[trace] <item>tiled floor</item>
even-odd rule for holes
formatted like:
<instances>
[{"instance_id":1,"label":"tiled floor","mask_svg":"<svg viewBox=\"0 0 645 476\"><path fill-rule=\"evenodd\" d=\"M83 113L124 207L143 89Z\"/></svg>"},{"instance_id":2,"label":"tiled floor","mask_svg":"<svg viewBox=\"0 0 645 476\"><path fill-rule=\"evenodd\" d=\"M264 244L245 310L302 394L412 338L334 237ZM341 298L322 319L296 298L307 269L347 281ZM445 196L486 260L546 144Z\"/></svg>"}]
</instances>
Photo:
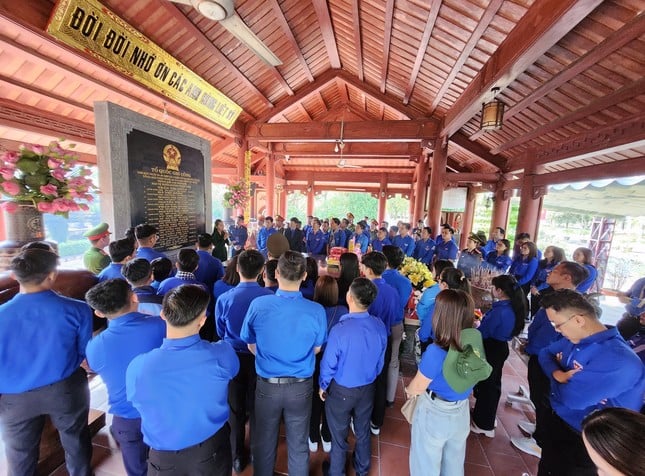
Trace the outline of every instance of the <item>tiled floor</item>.
<instances>
[{"instance_id":1,"label":"tiled floor","mask_svg":"<svg viewBox=\"0 0 645 476\"><path fill-rule=\"evenodd\" d=\"M537 474L537 458L521 453L510 444L510 436L522 436L516 423L532 412L526 406L520 405L506 406L504 396L509 392L516 392L520 383L526 385L526 365L512 352L504 368L503 387L503 395L498 410L498 423L495 439L472 434L468 438L465 468L465 475L470 476L517 476ZM405 375L401 379L394 408L387 410L385 422L380 435L372 438L372 467L369 475L378 476L408 476L408 462L410 439L410 429L400 412L403 399L402 384L408 382L412 375ZM125 474L119 450L105 427L94 439L93 465L96 476L121 476ZM104 386L96 378L92 384L92 407L105 410L107 406L107 397ZM280 438L276 468L276 474L287 474L286 459L286 446L284 434ZM317 453L311 455L310 475L317 476L322 475L322 461L327 457L321 448ZM56 476L63 476L69 473L62 467L52 474ZM4 458L0 458L0 473L5 474ZM253 474L252 469L248 466L241 475L249 476ZM353 470L348 470L348 476L354 476ZM350 445L354 444L350 436Z\"/></svg>"}]
</instances>

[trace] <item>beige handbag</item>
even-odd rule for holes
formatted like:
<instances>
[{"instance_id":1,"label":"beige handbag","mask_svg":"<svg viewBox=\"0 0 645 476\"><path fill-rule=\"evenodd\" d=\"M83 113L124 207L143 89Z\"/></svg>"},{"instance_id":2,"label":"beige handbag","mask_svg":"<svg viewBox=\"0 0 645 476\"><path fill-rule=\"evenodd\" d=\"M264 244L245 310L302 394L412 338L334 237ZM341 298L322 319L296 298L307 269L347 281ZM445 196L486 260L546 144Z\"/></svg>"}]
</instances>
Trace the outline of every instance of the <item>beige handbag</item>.
<instances>
[{"instance_id":1,"label":"beige handbag","mask_svg":"<svg viewBox=\"0 0 645 476\"><path fill-rule=\"evenodd\" d=\"M401 408L401 412L405 418L408 422L408 423L412 424L412 421L417 402L418 395L414 395L409 398L403 405Z\"/></svg>"}]
</instances>

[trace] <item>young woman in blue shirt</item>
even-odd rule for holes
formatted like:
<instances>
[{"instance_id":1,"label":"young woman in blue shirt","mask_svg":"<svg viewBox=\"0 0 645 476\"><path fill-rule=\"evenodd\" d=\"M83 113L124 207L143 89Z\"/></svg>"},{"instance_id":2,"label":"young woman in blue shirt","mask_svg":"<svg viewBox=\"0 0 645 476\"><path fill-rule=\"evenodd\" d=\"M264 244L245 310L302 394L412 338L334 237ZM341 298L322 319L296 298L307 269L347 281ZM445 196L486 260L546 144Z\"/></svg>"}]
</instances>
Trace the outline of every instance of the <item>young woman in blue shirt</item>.
<instances>
[{"instance_id":1,"label":"young woman in blue shirt","mask_svg":"<svg viewBox=\"0 0 645 476\"><path fill-rule=\"evenodd\" d=\"M530 284L537 270L538 265L537 248L533 242L527 241L520 246L520 254L513 261L510 268L509 273L514 276L527 295L530 290Z\"/></svg>"},{"instance_id":2,"label":"young woman in blue shirt","mask_svg":"<svg viewBox=\"0 0 645 476\"><path fill-rule=\"evenodd\" d=\"M593 255L592 257L592 252L589 248L579 247L573 252L573 260L586 268L589 274L587 278L577 286L576 290L581 293L587 293L595 283L597 276L597 269L592 263Z\"/></svg>"},{"instance_id":3,"label":"young woman in blue shirt","mask_svg":"<svg viewBox=\"0 0 645 476\"><path fill-rule=\"evenodd\" d=\"M512 263L512 259L509 255L510 249L510 242L505 239L499 239L495 245L495 249L486 255L486 262L488 267L499 271L503 273L507 272Z\"/></svg>"},{"instance_id":4,"label":"young woman in blue shirt","mask_svg":"<svg viewBox=\"0 0 645 476\"><path fill-rule=\"evenodd\" d=\"M497 300L483 318L479 329L482 335L487 360L493 369L491 375L485 380L480 382L475 386L474 391L476 402L473 413L472 431L493 438L495 433L494 426L497 407L501 394L502 370L505 362L509 355L509 347L508 342L522 331L528 312L528 304L526 296L514 277L509 275L500 275L492 279L492 294Z\"/></svg>"}]
</instances>

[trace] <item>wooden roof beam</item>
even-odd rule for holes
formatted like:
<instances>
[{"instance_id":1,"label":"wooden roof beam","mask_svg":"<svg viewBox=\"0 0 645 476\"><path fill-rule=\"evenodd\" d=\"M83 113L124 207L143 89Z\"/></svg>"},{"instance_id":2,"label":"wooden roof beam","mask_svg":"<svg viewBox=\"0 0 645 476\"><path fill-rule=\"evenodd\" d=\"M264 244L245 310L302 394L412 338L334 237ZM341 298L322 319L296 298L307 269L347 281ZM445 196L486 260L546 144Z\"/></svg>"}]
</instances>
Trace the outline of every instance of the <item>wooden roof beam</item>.
<instances>
[{"instance_id":1,"label":"wooden roof beam","mask_svg":"<svg viewBox=\"0 0 645 476\"><path fill-rule=\"evenodd\" d=\"M470 141L468 137L462 133L459 132L450 137L450 142L468 152L493 165L504 172L507 165L506 161L503 157L490 154L486 148L477 142Z\"/></svg>"},{"instance_id":2,"label":"wooden roof beam","mask_svg":"<svg viewBox=\"0 0 645 476\"><path fill-rule=\"evenodd\" d=\"M361 82L364 80L362 51L361 32L360 21L359 0L352 0L352 18L354 33L354 44L356 52L356 65L358 73L358 78Z\"/></svg>"},{"instance_id":3,"label":"wooden roof beam","mask_svg":"<svg viewBox=\"0 0 645 476\"><path fill-rule=\"evenodd\" d=\"M427 140L436 139L438 132L437 122L433 120L418 120L414 121L373 121L351 122L344 123L343 138L347 141L402 142L420 142L425 139ZM317 122L297 123L260 123L256 122L248 125L246 131L247 139L263 142L335 142L336 138L340 137L342 122L321 123Z\"/></svg>"},{"instance_id":4,"label":"wooden roof beam","mask_svg":"<svg viewBox=\"0 0 645 476\"><path fill-rule=\"evenodd\" d=\"M453 183L471 183L475 182L490 183L497 183L500 177L499 174L483 173L467 173L449 173L445 174L446 181Z\"/></svg>"},{"instance_id":5,"label":"wooden roof beam","mask_svg":"<svg viewBox=\"0 0 645 476\"><path fill-rule=\"evenodd\" d=\"M295 54L297 59L309 82L313 82L314 78L298 44L288 23L281 9L277 0L270 0L272 9L282 31L291 46L293 51Z\"/></svg>"},{"instance_id":6,"label":"wooden roof beam","mask_svg":"<svg viewBox=\"0 0 645 476\"><path fill-rule=\"evenodd\" d=\"M388 158L407 158L417 156L421 153L421 148L420 143L403 143L367 142L351 142L345 144L343 151L343 158L360 157L370 157L376 160L381 157ZM334 152L334 143L279 143L273 143L273 153L277 156L284 156L288 155L292 158L320 157L327 156L340 158L339 154Z\"/></svg>"},{"instance_id":7,"label":"wooden roof beam","mask_svg":"<svg viewBox=\"0 0 645 476\"><path fill-rule=\"evenodd\" d=\"M337 171L331 172L318 172L314 174L315 181L320 182L367 183L380 183L381 172L369 172L359 169L337 169ZM413 168L409 173L387 173L388 185L392 184L406 184L410 186ZM293 172L286 169L285 178L288 181L307 181L311 180L311 172L305 171L301 171Z\"/></svg>"},{"instance_id":8,"label":"wooden roof beam","mask_svg":"<svg viewBox=\"0 0 645 476\"><path fill-rule=\"evenodd\" d=\"M501 6L504 0L492 0L486 9L476 28L472 33L468 41L462 50L452 69L444 81L432 102L430 107L430 111L434 112L446 92L452 84L455 78L462 68L485 31Z\"/></svg>"},{"instance_id":9,"label":"wooden roof beam","mask_svg":"<svg viewBox=\"0 0 645 476\"><path fill-rule=\"evenodd\" d=\"M394 9L394 0L387 0L385 11L384 38L384 45L381 66L381 73L380 92L385 95L389 61L389 57L391 41Z\"/></svg>"},{"instance_id":10,"label":"wooden roof beam","mask_svg":"<svg viewBox=\"0 0 645 476\"><path fill-rule=\"evenodd\" d=\"M551 173L541 174L534 177L534 186L544 186L574 182L598 180L610 178L618 178L628 176L635 176L645 174L645 156L641 156L635 158L617 161Z\"/></svg>"},{"instance_id":11,"label":"wooden roof beam","mask_svg":"<svg viewBox=\"0 0 645 476\"><path fill-rule=\"evenodd\" d=\"M442 135L451 136L476 114L493 87L498 87L503 90L541 56L568 33L583 19L600 4L603 0L542 0L533 4L489 59L446 115Z\"/></svg>"},{"instance_id":12,"label":"wooden roof beam","mask_svg":"<svg viewBox=\"0 0 645 476\"><path fill-rule=\"evenodd\" d=\"M555 131L573 122L581 120L598 112L637 96L641 95L645 90L645 78L642 79L621 88L608 95L599 98L589 104L561 117L554 121L549 122L525 134L491 149L491 153L497 154L513 148L553 131Z\"/></svg>"},{"instance_id":13,"label":"wooden roof beam","mask_svg":"<svg viewBox=\"0 0 645 476\"><path fill-rule=\"evenodd\" d=\"M320 28L331 66L334 69L341 69L341 64L335 36L327 2L326 0L313 0L314 9L318 18L318 24Z\"/></svg>"},{"instance_id":14,"label":"wooden roof beam","mask_svg":"<svg viewBox=\"0 0 645 476\"><path fill-rule=\"evenodd\" d=\"M541 165L562 163L620 151L625 149L636 148L645 146L645 113L643 113L621 121L594 129L544 147L529 149L522 156L510 161L508 171L521 170L531 164Z\"/></svg>"},{"instance_id":15,"label":"wooden roof beam","mask_svg":"<svg viewBox=\"0 0 645 476\"><path fill-rule=\"evenodd\" d=\"M431 2L431 6L426 23L423 35L419 46L417 50L417 54L413 68L410 75L410 79L405 91L403 102L404 105L408 105L422 64L426 54L428 45L442 2L441 0L436 0Z\"/></svg>"}]
</instances>

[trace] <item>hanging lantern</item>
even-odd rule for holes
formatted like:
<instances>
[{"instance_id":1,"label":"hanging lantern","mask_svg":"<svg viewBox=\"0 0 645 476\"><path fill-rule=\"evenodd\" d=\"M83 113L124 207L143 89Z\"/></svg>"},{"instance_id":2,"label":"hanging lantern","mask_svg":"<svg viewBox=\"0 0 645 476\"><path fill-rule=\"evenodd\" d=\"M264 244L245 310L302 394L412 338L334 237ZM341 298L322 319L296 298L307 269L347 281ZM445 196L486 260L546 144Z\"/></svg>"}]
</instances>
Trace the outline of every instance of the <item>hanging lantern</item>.
<instances>
[{"instance_id":1,"label":"hanging lantern","mask_svg":"<svg viewBox=\"0 0 645 476\"><path fill-rule=\"evenodd\" d=\"M495 98L500 89L496 87L491 90L493 97L491 101L482 105L480 129L483 130L494 130L501 129L503 124L504 103Z\"/></svg>"}]
</instances>

